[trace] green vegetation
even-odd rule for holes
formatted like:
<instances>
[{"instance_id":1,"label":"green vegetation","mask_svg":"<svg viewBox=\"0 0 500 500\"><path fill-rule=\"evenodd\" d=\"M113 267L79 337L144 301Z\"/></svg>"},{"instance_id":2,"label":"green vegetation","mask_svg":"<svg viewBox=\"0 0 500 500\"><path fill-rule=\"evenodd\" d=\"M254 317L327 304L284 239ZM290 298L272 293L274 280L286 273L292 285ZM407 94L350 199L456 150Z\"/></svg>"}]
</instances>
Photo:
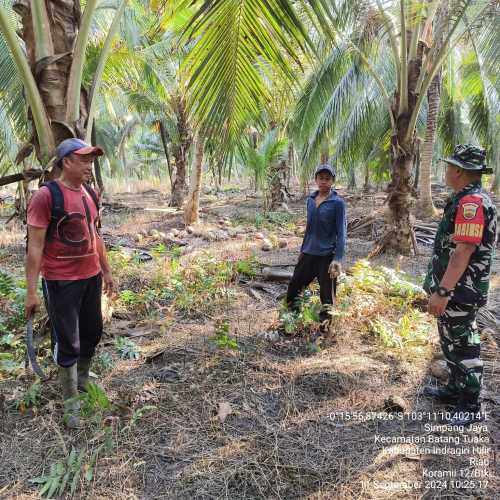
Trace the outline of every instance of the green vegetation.
<instances>
[{"instance_id":1,"label":"green vegetation","mask_svg":"<svg viewBox=\"0 0 500 500\"><path fill-rule=\"evenodd\" d=\"M391 349L401 349L426 344L431 326L429 317L417 308L418 303L424 299L425 295L421 287L413 283L410 276L382 266L372 266L368 260L360 260L352 268L350 274L341 280L336 305L330 309L330 332L334 335L338 332L345 332L355 328L373 335L380 340L382 346ZM321 304L315 286L311 290L306 290L303 295L300 313L291 312L283 305L279 318L279 328L287 335L310 335L320 328L320 318Z\"/></svg>"},{"instance_id":2,"label":"green vegetation","mask_svg":"<svg viewBox=\"0 0 500 500\"><path fill-rule=\"evenodd\" d=\"M12 274L4 271L0 271L0 313L0 335L5 334L9 334L20 330L24 323L24 302L25 292L24 281L18 278Z\"/></svg>"},{"instance_id":3,"label":"green vegetation","mask_svg":"<svg viewBox=\"0 0 500 500\"><path fill-rule=\"evenodd\" d=\"M215 334L210 340L216 344L218 348L223 349L227 348L237 350L239 346L236 339L230 335L229 331L230 329L230 325L228 320L221 320L216 323Z\"/></svg>"},{"instance_id":4,"label":"green vegetation","mask_svg":"<svg viewBox=\"0 0 500 500\"><path fill-rule=\"evenodd\" d=\"M254 256L250 256L250 257L236 261L236 272L241 275L251 278L255 277L258 271L258 264L256 259Z\"/></svg>"},{"instance_id":5,"label":"green vegetation","mask_svg":"<svg viewBox=\"0 0 500 500\"><path fill-rule=\"evenodd\" d=\"M84 467L85 449L78 451L73 447L66 460L55 463L51 465L49 473L45 475L29 480L32 483L40 485L39 494L43 497L52 498L56 495L61 496L68 491L72 496L80 484L80 481ZM92 479L91 469L89 467L83 477L83 479L88 482Z\"/></svg>"},{"instance_id":6,"label":"green vegetation","mask_svg":"<svg viewBox=\"0 0 500 500\"><path fill-rule=\"evenodd\" d=\"M4 271L0 271L0 374L14 375L20 372L23 368L22 359L24 352L24 343L21 336L25 324L24 311L24 300L25 294L24 281L12 274Z\"/></svg>"},{"instance_id":7,"label":"green vegetation","mask_svg":"<svg viewBox=\"0 0 500 500\"><path fill-rule=\"evenodd\" d=\"M17 398L14 402L14 406L20 413L24 413L28 408L32 408L38 406L41 402L41 386L40 382L35 382L28 387L21 396Z\"/></svg>"},{"instance_id":8,"label":"green vegetation","mask_svg":"<svg viewBox=\"0 0 500 500\"><path fill-rule=\"evenodd\" d=\"M164 255L156 254L152 262L142 263L135 262L133 257L126 256L117 250L109 253L113 268L123 285L116 305L118 309L131 310L139 317L157 317L163 312L174 311L179 314L193 316L211 312L221 305L231 303L235 296L234 284L239 274L252 278L257 273L258 265L254 257L232 261L226 260L220 261L208 253L203 254L193 263L188 266L180 265L178 248L174 247L166 259Z\"/></svg>"},{"instance_id":9,"label":"green vegetation","mask_svg":"<svg viewBox=\"0 0 500 500\"><path fill-rule=\"evenodd\" d=\"M386 348L401 348L425 344L429 335L431 323L428 316L418 310L418 303L425 300L425 294L422 288L414 283L409 275L381 266L372 266L367 260L360 260L353 266L351 275L340 285L338 306L334 313L333 320L336 325L346 325L353 316L362 316L364 320L363 328L377 337Z\"/></svg>"},{"instance_id":10,"label":"green vegetation","mask_svg":"<svg viewBox=\"0 0 500 500\"><path fill-rule=\"evenodd\" d=\"M89 382L86 387L86 391L82 393L79 397L81 401L81 414L86 417L91 417L95 420L100 421L104 414L112 409L112 405L104 390L96 384Z\"/></svg>"},{"instance_id":11,"label":"green vegetation","mask_svg":"<svg viewBox=\"0 0 500 500\"><path fill-rule=\"evenodd\" d=\"M280 310L279 319L279 327L286 335L303 335L307 336L317 331L320 325L320 312L322 307L318 295L310 291L312 290L305 290L301 300L301 306L299 312L290 311L283 303Z\"/></svg>"},{"instance_id":12,"label":"green vegetation","mask_svg":"<svg viewBox=\"0 0 500 500\"><path fill-rule=\"evenodd\" d=\"M115 341L115 346L120 358L125 359L139 359L140 356L140 352L136 344L131 340L125 337L118 337Z\"/></svg>"}]
</instances>

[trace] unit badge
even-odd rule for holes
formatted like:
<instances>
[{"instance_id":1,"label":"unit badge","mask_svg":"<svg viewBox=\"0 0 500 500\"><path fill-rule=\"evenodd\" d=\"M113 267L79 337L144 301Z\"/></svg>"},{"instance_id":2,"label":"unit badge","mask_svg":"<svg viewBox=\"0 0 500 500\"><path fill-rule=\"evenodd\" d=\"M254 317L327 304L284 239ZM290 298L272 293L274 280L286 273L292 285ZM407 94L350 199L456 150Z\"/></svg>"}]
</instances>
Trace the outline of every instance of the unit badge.
<instances>
[{"instance_id":1,"label":"unit badge","mask_svg":"<svg viewBox=\"0 0 500 500\"><path fill-rule=\"evenodd\" d=\"M479 205L475 203L469 203L464 203L462 206L464 219L469 220L474 219L476 215Z\"/></svg>"}]
</instances>

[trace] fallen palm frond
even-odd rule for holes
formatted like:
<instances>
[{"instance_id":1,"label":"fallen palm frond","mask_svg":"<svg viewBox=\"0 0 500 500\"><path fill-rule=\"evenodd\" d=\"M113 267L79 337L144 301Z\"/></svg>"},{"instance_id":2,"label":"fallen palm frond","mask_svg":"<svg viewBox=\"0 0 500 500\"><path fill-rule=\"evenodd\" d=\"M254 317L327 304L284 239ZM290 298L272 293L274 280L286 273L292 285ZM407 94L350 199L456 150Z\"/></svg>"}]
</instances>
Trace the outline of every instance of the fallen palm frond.
<instances>
[{"instance_id":1,"label":"fallen palm frond","mask_svg":"<svg viewBox=\"0 0 500 500\"><path fill-rule=\"evenodd\" d=\"M431 328L432 322L430 317L418 310L419 304L425 300L425 294L422 288L416 284L405 274L383 266L372 266L368 260L360 260L351 268L350 273L340 284L337 305L332 312L332 329L337 330L341 325L343 329L363 331L374 335L381 340L384 346L388 348L401 348L413 345L425 344Z\"/></svg>"}]
</instances>

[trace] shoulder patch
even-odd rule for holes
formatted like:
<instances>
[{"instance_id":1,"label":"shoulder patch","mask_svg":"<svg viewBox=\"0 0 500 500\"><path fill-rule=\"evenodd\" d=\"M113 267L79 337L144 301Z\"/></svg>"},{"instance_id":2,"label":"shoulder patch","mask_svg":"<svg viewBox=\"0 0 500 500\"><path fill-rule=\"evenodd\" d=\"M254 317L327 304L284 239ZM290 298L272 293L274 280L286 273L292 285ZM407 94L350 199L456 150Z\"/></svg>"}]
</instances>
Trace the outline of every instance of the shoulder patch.
<instances>
[{"instance_id":1,"label":"shoulder patch","mask_svg":"<svg viewBox=\"0 0 500 500\"><path fill-rule=\"evenodd\" d=\"M463 217L467 220L469 220L474 219L480 206L478 203L470 202L461 205L462 207Z\"/></svg>"},{"instance_id":2,"label":"shoulder patch","mask_svg":"<svg viewBox=\"0 0 500 500\"><path fill-rule=\"evenodd\" d=\"M482 239L484 229L485 221L483 206L483 200L481 196L472 194L464 197L460 199L456 214L455 223L455 231L453 236L454 242L464 242L479 245Z\"/></svg>"}]
</instances>

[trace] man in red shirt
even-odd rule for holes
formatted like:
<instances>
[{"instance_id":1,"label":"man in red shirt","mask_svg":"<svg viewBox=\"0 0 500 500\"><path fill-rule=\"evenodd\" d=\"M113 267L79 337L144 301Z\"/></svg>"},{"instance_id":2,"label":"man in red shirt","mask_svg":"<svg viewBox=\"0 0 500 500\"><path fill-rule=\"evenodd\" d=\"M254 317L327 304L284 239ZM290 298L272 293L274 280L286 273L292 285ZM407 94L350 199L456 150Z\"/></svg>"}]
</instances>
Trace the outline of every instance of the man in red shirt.
<instances>
[{"instance_id":1,"label":"man in red shirt","mask_svg":"<svg viewBox=\"0 0 500 500\"><path fill-rule=\"evenodd\" d=\"M40 307L40 299L37 292L39 274L42 274L42 285L45 302L52 326L52 347L54 359L59 368L59 376L65 408L65 424L72 429L80 426L79 415L78 389L83 390L88 380L91 361L102 334L101 296L103 289L108 295L114 291L114 284L103 241L98 232L99 212L96 204L97 196L87 184L92 177L92 167L95 157L104 154L101 148L91 146L78 139L67 139L56 148L56 159L62 171L61 176L50 186L43 186L33 195L28 208L28 242L26 266L27 293L25 303L26 316L30 318ZM58 218L54 218L54 191L59 195L63 206Z\"/></svg>"}]
</instances>

